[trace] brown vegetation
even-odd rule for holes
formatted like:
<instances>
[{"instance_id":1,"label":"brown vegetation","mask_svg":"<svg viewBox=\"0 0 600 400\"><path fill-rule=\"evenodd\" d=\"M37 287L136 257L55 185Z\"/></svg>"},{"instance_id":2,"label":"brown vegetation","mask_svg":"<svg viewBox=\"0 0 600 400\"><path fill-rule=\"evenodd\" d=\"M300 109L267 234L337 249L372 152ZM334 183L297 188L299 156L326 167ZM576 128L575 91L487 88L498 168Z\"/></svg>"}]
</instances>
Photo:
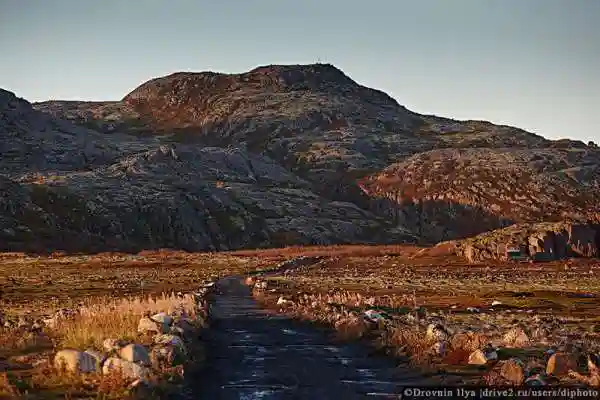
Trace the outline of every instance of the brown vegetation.
<instances>
[{"instance_id":1,"label":"brown vegetation","mask_svg":"<svg viewBox=\"0 0 600 400\"><path fill-rule=\"evenodd\" d=\"M52 364L52 357L57 349L102 350L103 339L112 338L127 340L142 344L148 339L138 333L138 322L142 315L162 311L170 313L175 305L184 304L189 316L196 315L194 299L175 293L194 291L207 282L222 276L247 272L261 267L262 260L249 257L242 258L219 254L192 254L163 250L146 252L136 255L111 253L88 256L67 256L59 254L43 257L4 253L0 257L0 279L2 289L0 301L0 319L6 327L0 326L0 398L65 398L92 398L121 399L133 395L129 380L117 375L90 374L76 375L56 370ZM141 398L159 398L165 382L180 375L179 369L155 371L154 394L144 392ZM52 317L56 312L62 310L66 312L65 317ZM51 318L56 322L50 326L40 322ZM202 357L202 349L195 349L195 357ZM32 324L41 323L40 328L32 328ZM195 363L203 362L196 358Z\"/></svg>"}]
</instances>

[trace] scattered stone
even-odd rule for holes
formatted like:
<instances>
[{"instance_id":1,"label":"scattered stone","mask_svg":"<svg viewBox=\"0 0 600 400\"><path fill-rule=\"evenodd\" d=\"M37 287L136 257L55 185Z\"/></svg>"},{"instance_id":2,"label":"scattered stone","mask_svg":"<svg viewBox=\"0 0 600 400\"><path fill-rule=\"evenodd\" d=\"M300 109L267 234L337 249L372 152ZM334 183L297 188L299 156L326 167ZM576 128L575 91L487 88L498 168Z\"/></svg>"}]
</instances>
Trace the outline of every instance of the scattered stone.
<instances>
[{"instance_id":1,"label":"scattered stone","mask_svg":"<svg viewBox=\"0 0 600 400\"><path fill-rule=\"evenodd\" d=\"M96 360L97 365L97 369L99 372L104 361L107 357L102 353L94 350L93 349L89 349L85 351L85 353L91 356Z\"/></svg>"},{"instance_id":2,"label":"scattered stone","mask_svg":"<svg viewBox=\"0 0 600 400\"><path fill-rule=\"evenodd\" d=\"M471 353L469 357L468 363L472 365L485 365L490 361L483 350L479 349Z\"/></svg>"},{"instance_id":3,"label":"scattered stone","mask_svg":"<svg viewBox=\"0 0 600 400\"><path fill-rule=\"evenodd\" d=\"M538 360L529 360L524 369L525 375L527 377L529 377L545 373L545 368L546 370L545 364L541 362Z\"/></svg>"},{"instance_id":4,"label":"scattered stone","mask_svg":"<svg viewBox=\"0 0 600 400\"><path fill-rule=\"evenodd\" d=\"M173 346L179 349L183 354L187 354L187 349L185 344L182 339L178 336L170 334L164 334L160 335L156 335L154 339L154 343L165 346Z\"/></svg>"},{"instance_id":5,"label":"scattered stone","mask_svg":"<svg viewBox=\"0 0 600 400\"><path fill-rule=\"evenodd\" d=\"M521 360L514 358L510 359L502 362L500 370L500 375L506 380L512 384L517 386L522 385L525 379L524 368L523 364Z\"/></svg>"},{"instance_id":6,"label":"scattered stone","mask_svg":"<svg viewBox=\"0 0 600 400\"><path fill-rule=\"evenodd\" d=\"M277 304L278 305L285 305L289 303L289 300L287 300L284 298L280 296L278 299Z\"/></svg>"},{"instance_id":7,"label":"scattered stone","mask_svg":"<svg viewBox=\"0 0 600 400\"><path fill-rule=\"evenodd\" d=\"M124 360L143 365L150 365L151 363L149 355L147 350L144 346L137 344L130 344L118 350L119 356Z\"/></svg>"},{"instance_id":8,"label":"scattered stone","mask_svg":"<svg viewBox=\"0 0 600 400\"><path fill-rule=\"evenodd\" d=\"M576 359L573 355L565 353L555 353L550 356L547 363L546 370L546 374L560 377L567 376L571 370L576 370L578 365Z\"/></svg>"},{"instance_id":9,"label":"scattered stone","mask_svg":"<svg viewBox=\"0 0 600 400\"><path fill-rule=\"evenodd\" d=\"M459 348L471 352L475 351L475 350L484 348L487 342L487 336L471 331L456 334L451 337L450 341L453 348Z\"/></svg>"},{"instance_id":10,"label":"scattered stone","mask_svg":"<svg viewBox=\"0 0 600 400\"><path fill-rule=\"evenodd\" d=\"M71 349L65 349L60 351L55 355L54 364L57 369L61 369L63 368L68 371L74 373L89 373L96 372L98 366L96 358L87 353Z\"/></svg>"},{"instance_id":11,"label":"scattered stone","mask_svg":"<svg viewBox=\"0 0 600 400\"><path fill-rule=\"evenodd\" d=\"M494 300L491 304L492 307L500 305L502 305L502 302L500 301Z\"/></svg>"},{"instance_id":12,"label":"scattered stone","mask_svg":"<svg viewBox=\"0 0 600 400\"><path fill-rule=\"evenodd\" d=\"M173 317L163 312L161 312L151 316L150 319L154 321L167 327L167 330L173 322L174 321Z\"/></svg>"},{"instance_id":13,"label":"scattered stone","mask_svg":"<svg viewBox=\"0 0 600 400\"><path fill-rule=\"evenodd\" d=\"M110 357L104 362L103 366L102 371L105 375L115 372L119 372L123 374L123 376L132 379L145 381L148 377L149 373L148 369L140 365L120 358L114 357Z\"/></svg>"},{"instance_id":14,"label":"scattered stone","mask_svg":"<svg viewBox=\"0 0 600 400\"><path fill-rule=\"evenodd\" d=\"M184 338L192 338L196 331L196 327L189 319L185 318L177 319L173 324L170 329L170 333L175 334Z\"/></svg>"},{"instance_id":15,"label":"scattered stone","mask_svg":"<svg viewBox=\"0 0 600 400\"><path fill-rule=\"evenodd\" d=\"M142 317L139 322L138 325L138 333L165 333L167 332L163 330L164 326L161 324L159 324L147 317Z\"/></svg>"},{"instance_id":16,"label":"scattered stone","mask_svg":"<svg viewBox=\"0 0 600 400\"><path fill-rule=\"evenodd\" d=\"M168 368L183 364L187 359L185 353L181 352L177 347L170 345L157 345L152 348L150 355L151 362L153 367L159 369L164 368Z\"/></svg>"}]
</instances>

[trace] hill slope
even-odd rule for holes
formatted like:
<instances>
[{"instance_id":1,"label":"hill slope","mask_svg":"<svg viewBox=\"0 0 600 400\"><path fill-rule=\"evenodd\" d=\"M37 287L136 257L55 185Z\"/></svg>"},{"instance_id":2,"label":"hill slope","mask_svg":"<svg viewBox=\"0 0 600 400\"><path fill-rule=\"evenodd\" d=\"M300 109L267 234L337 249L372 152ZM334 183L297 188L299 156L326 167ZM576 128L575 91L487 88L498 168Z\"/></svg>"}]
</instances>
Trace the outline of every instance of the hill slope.
<instances>
[{"instance_id":1,"label":"hill slope","mask_svg":"<svg viewBox=\"0 0 600 400\"><path fill-rule=\"evenodd\" d=\"M127 194L143 187L143 197L167 202L179 218L186 206L182 194L193 193L197 202L215 202L228 217L244 219L244 227L230 232L222 221L211 240L198 240L196 248L224 248L303 243L420 240L431 242L468 236L516 222L593 218L599 199L599 149L574 141L552 141L520 129L478 121L458 121L411 112L381 91L363 87L330 64L264 66L242 74L196 73L177 73L145 82L118 102L53 101L34 104L29 113L45 112L49 124L66 124L89 146L103 146L103 153L83 163L51 168L30 160L1 155L0 163L15 165L7 177L23 183L25 171L52 171L56 182L83 197L105 188L127 187ZM121 172L124 165L154 158L148 154L169 154L173 152L194 162L169 161L168 165L138 167L145 172ZM181 246L188 242L168 234L169 240L157 240L162 234L134 241L138 247L148 243ZM250 180L239 168L261 165L262 173ZM205 164L216 157L220 160L217 174L205 174ZM172 195L174 182L181 186L181 176L195 183ZM209 218L195 211L185 214L185 222ZM51 154L56 145L45 143L41 148ZM31 136L42 129L35 126L22 134ZM208 228L201 224L189 232L206 232ZM125 217L118 212L110 217L116 222Z\"/></svg>"}]
</instances>

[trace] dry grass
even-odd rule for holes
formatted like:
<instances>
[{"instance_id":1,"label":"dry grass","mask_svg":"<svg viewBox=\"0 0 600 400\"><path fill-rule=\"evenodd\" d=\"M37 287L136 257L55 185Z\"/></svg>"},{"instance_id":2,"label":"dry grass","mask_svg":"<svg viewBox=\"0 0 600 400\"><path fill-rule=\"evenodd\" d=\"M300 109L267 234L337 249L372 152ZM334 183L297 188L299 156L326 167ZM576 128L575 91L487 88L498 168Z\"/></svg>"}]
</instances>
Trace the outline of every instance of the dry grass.
<instances>
[{"instance_id":1,"label":"dry grass","mask_svg":"<svg viewBox=\"0 0 600 400\"><path fill-rule=\"evenodd\" d=\"M131 340L137 339L137 328L140 317L147 313L167 312L171 313L179 309L183 311L191 318L196 318L196 303L191 295L186 295L181 298L172 293L162 295L156 298L152 296L146 298L136 297L128 299L101 299L96 303L87 305L78 310L78 315L72 320L60 325L51 332L59 339L60 347L85 350L87 348L101 349L103 340L107 338L113 338Z\"/></svg>"},{"instance_id":2,"label":"dry grass","mask_svg":"<svg viewBox=\"0 0 600 400\"><path fill-rule=\"evenodd\" d=\"M45 257L13 253L0 254L0 310L15 315L21 315L31 311L35 314L43 314L62 308L78 308L89 299L105 297L120 298L141 295L159 295L172 292L195 290L204 282L228 275L239 274L257 269L268 264L268 261L255 257L235 257L225 254L196 254L163 250L161 251L147 251L137 255L113 253L90 255L65 255L57 254Z\"/></svg>"},{"instance_id":3,"label":"dry grass","mask_svg":"<svg viewBox=\"0 0 600 400\"><path fill-rule=\"evenodd\" d=\"M314 256L345 257L352 256L361 257L374 256L397 255L409 256L417 252L419 248L415 246L407 245L375 245L371 246L367 245L334 245L330 246L292 246L280 248L261 249L253 250L243 250L233 251L228 254L233 256L246 257L265 257L270 258L274 257L287 258L302 256L312 257Z\"/></svg>"},{"instance_id":4,"label":"dry grass","mask_svg":"<svg viewBox=\"0 0 600 400\"><path fill-rule=\"evenodd\" d=\"M14 397L25 392L35 392L37 396L91 397L111 399L126 398L130 392L129 387L130 381L117 373L106 376L99 374L75 375L62 371L55 370L52 366L50 353L53 348L72 348L82 350L92 348L101 351L103 340L108 338L123 339L138 343L144 344L144 337L138 334L137 327L140 317L146 313L166 312L170 313L178 310L191 318L204 316L197 315L196 304L193 295L178 296L173 294L157 297L118 299L106 298L87 304L76 311L76 316L72 319L60 320L55 329L50 329L48 333L50 337L36 333L6 332L2 335L4 351L12 350L12 355L27 354L38 354L41 363L23 371L16 371L12 381L6 375L0 383L0 390ZM172 375L173 371L154 371L156 383L160 384L160 377L165 374ZM10 342L9 337L16 338Z\"/></svg>"},{"instance_id":5,"label":"dry grass","mask_svg":"<svg viewBox=\"0 0 600 400\"><path fill-rule=\"evenodd\" d=\"M36 318L51 315L58 310L67 308L73 315L60 320L55 329L44 328L44 334L30 333L22 330L0 328L0 372L5 372L0 378L0 398L24 396L35 398L89 398L120 399L129 397L128 383L119 376L104 376L96 374L77 376L56 371L50 364L54 350L63 348L88 349L101 349L103 340L107 338L135 340L144 345L148 338L138 336L137 327L140 316L147 312L183 310L190 316L195 316L195 303L191 296L180 297L173 293L195 291L204 283L226 275L241 274L267 266L266 260L250 257L235 257L225 254L192 254L176 251L160 250L143 252L136 255L111 253L91 255L68 255L57 253L45 257L13 253L0 254L0 308L5 318L16 320L20 317ZM156 371L156 378L179 376L180 370ZM145 393L141 398L152 398L153 394Z\"/></svg>"}]
</instances>

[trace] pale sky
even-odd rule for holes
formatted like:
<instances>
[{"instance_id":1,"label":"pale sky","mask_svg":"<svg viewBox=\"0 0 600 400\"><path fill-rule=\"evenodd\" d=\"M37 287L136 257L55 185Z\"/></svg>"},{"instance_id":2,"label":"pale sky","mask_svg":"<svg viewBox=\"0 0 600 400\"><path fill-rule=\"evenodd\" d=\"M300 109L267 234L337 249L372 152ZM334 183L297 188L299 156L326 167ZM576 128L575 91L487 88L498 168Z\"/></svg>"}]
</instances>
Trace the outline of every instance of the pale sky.
<instances>
[{"instance_id":1,"label":"pale sky","mask_svg":"<svg viewBox=\"0 0 600 400\"><path fill-rule=\"evenodd\" d=\"M600 109L600 0L223 0L0 0L0 86L30 101L54 99L117 100L146 80L178 71L244 72L261 65L331 62L360 84L383 90L412 111L460 119L480 119L520 127L550 138L567 137L600 143L600 132L594 116Z\"/></svg>"}]
</instances>

